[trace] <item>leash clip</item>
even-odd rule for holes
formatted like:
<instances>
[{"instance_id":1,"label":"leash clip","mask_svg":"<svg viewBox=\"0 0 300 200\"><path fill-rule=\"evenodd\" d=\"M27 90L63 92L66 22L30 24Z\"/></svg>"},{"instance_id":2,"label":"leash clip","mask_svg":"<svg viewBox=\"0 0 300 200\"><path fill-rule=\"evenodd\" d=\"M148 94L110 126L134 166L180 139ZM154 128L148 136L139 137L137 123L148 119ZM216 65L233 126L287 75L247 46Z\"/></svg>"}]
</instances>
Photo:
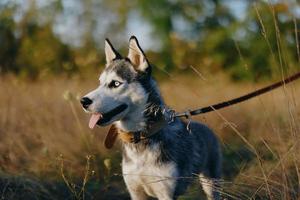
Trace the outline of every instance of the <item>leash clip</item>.
<instances>
[{"instance_id":1,"label":"leash clip","mask_svg":"<svg viewBox=\"0 0 300 200\"><path fill-rule=\"evenodd\" d=\"M186 119L190 119L191 115L192 117L191 110L188 110L184 112L184 116Z\"/></svg>"}]
</instances>

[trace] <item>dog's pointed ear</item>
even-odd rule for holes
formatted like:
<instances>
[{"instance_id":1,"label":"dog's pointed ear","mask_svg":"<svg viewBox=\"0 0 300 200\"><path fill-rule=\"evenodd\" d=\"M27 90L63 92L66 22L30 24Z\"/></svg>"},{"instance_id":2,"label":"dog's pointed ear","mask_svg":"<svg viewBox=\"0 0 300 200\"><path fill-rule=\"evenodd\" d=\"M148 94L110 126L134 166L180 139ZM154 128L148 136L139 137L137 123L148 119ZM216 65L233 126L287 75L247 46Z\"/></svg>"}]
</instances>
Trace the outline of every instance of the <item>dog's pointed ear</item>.
<instances>
[{"instance_id":1,"label":"dog's pointed ear","mask_svg":"<svg viewBox=\"0 0 300 200\"><path fill-rule=\"evenodd\" d=\"M116 59L120 59L122 58L120 54L116 51L109 40L109 39L106 38L105 41L105 50L106 62L108 66L112 61Z\"/></svg>"},{"instance_id":2,"label":"dog's pointed ear","mask_svg":"<svg viewBox=\"0 0 300 200\"><path fill-rule=\"evenodd\" d=\"M151 70L151 68L147 59L143 51L140 46L136 37L132 35L129 41L129 49L128 58L134 66L138 71L146 72L150 72Z\"/></svg>"}]
</instances>

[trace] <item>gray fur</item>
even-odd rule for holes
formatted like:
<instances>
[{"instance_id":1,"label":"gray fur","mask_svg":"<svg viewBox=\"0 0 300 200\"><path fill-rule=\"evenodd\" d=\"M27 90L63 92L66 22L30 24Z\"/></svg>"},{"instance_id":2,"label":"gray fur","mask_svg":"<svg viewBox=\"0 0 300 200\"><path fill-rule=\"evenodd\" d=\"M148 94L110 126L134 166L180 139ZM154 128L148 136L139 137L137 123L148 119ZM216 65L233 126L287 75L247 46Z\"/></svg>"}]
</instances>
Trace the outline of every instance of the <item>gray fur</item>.
<instances>
[{"instance_id":1,"label":"gray fur","mask_svg":"<svg viewBox=\"0 0 300 200\"><path fill-rule=\"evenodd\" d=\"M115 71L117 74L119 76L123 79L130 83L134 80L134 74L131 72L134 70L130 64L128 60L124 59L118 59L114 61L104 70L107 71L109 73L111 71Z\"/></svg>"},{"instance_id":2,"label":"gray fur","mask_svg":"<svg viewBox=\"0 0 300 200\"><path fill-rule=\"evenodd\" d=\"M123 154L122 169L126 185L133 200L140 200L147 199L147 196L155 197L161 200L176 199L179 195L183 194L193 178L197 177L200 181L208 199L219 199L219 192L214 188L218 187L218 181L221 177L221 153L218 140L214 134L209 128L202 124L197 122L190 122L188 132L186 122L179 119L175 119L154 135L137 143L123 143ZM119 58L112 61L106 68L103 75L100 79L108 82L114 79L121 79L127 83L116 89L110 89L106 87L107 83L101 83L99 87L85 96L94 101L87 110L91 113L109 110L121 103L127 104L128 108L107 124L115 123L116 127L126 132L142 131L148 124L156 121L163 115L162 108L166 107L157 87L155 82L151 76L151 66L143 66L144 71L137 70L128 59ZM134 47L140 48L138 44Z\"/></svg>"}]
</instances>

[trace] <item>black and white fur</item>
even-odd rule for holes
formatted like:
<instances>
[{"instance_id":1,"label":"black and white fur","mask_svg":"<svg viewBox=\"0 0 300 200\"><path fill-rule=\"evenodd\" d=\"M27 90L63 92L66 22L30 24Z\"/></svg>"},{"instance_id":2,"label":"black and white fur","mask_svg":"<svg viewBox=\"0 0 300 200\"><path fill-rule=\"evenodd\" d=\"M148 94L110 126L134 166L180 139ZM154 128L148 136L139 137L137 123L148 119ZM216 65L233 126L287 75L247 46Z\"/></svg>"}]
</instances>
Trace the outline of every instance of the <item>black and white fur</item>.
<instances>
[{"instance_id":1,"label":"black and white fur","mask_svg":"<svg viewBox=\"0 0 300 200\"><path fill-rule=\"evenodd\" d=\"M208 199L219 199L219 189L218 180L221 176L221 155L219 143L213 132L203 124L195 122L190 122L189 127L190 131L187 130L187 124L180 119L176 119L164 127L156 134L145 140L143 140L136 144L123 142L123 152L122 169L126 185L133 200L140 200L147 199L147 196L157 197L160 200L167 200L176 199L179 195L183 194L192 179L187 177L198 177L206 194ZM162 113L156 112L158 108L164 107L165 105L158 90L155 82L151 76L151 67L135 36L130 38L129 51L127 58L122 58L118 52L113 48L110 42L106 39L105 46L105 51L107 64L99 79L100 81L99 87L86 95L84 97L91 100L89 105L85 107L85 110L91 113L103 113L108 112L121 104L126 104L128 107L123 111L115 116L109 121L101 125L115 124L117 128L125 132L134 132L144 130L149 122L154 123Z\"/></svg>"}]
</instances>

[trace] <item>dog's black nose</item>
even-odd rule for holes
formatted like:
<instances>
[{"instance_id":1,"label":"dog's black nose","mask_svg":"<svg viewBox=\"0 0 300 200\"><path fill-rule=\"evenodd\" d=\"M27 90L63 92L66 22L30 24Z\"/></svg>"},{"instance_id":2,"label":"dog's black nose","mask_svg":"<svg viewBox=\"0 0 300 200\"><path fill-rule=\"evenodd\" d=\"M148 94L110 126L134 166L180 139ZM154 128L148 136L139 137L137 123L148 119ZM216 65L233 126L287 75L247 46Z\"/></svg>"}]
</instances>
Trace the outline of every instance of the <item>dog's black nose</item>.
<instances>
[{"instance_id":1,"label":"dog's black nose","mask_svg":"<svg viewBox=\"0 0 300 200\"><path fill-rule=\"evenodd\" d=\"M82 97L80 101L82 105L86 110L89 106L90 105L91 105L93 101L89 98L87 97L83 97L83 99Z\"/></svg>"}]
</instances>

